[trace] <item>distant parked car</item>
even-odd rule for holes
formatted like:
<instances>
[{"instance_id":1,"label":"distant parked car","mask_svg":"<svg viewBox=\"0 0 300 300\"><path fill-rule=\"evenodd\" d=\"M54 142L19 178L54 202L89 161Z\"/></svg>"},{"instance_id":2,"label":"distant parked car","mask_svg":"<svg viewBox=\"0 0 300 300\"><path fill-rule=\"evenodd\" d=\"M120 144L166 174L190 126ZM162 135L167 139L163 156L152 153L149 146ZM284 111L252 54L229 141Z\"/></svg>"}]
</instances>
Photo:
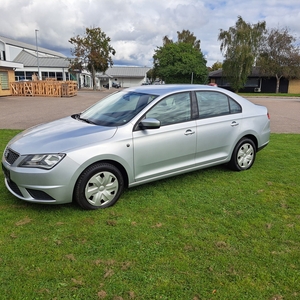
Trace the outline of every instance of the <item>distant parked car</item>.
<instances>
[{"instance_id":1,"label":"distant parked car","mask_svg":"<svg viewBox=\"0 0 300 300\"><path fill-rule=\"evenodd\" d=\"M116 82L112 82L112 87L116 88L120 88L122 86L120 84Z\"/></svg>"},{"instance_id":2,"label":"distant parked car","mask_svg":"<svg viewBox=\"0 0 300 300\"><path fill-rule=\"evenodd\" d=\"M161 85L161 81L156 80L151 84L154 85Z\"/></svg>"},{"instance_id":3,"label":"distant parked car","mask_svg":"<svg viewBox=\"0 0 300 300\"><path fill-rule=\"evenodd\" d=\"M2 168L4 172L6 188L18 198L31 202L55 204L72 202L73 198L83 209L93 209L104 208L115 204L126 187L132 187L152 181L220 164L227 164L235 171L249 170L255 161L256 153L269 143L270 129L269 115L266 107L257 105L229 91L216 87L205 85L151 85L126 89L112 94L84 111L65 118L26 130L11 140L6 147L2 159Z\"/></svg>"},{"instance_id":4,"label":"distant parked car","mask_svg":"<svg viewBox=\"0 0 300 300\"><path fill-rule=\"evenodd\" d=\"M112 82L112 87L116 88L120 88L122 86L118 83L114 82ZM105 84L104 83L103 87L108 89L109 87L109 83Z\"/></svg>"}]
</instances>

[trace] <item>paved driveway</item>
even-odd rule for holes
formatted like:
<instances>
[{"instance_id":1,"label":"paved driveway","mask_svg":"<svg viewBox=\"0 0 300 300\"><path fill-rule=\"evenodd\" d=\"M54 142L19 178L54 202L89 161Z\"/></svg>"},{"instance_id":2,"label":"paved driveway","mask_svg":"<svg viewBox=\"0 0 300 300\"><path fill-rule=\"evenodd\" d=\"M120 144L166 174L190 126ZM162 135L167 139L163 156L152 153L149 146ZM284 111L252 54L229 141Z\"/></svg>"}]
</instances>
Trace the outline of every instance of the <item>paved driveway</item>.
<instances>
[{"instance_id":1,"label":"paved driveway","mask_svg":"<svg viewBox=\"0 0 300 300\"><path fill-rule=\"evenodd\" d=\"M100 91L79 91L77 96L68 98L42 97L17 97L13 96L5 97L0 97L0 129L25 129L38 124L47 122L83 111L83 110L109 94L115 91L115 89ZM263 105L267 107L271 116L271 131L278 133L300 133L300 98L254 97L247 98L254 103Z\"/></svg>"},{"instance_id":2,"label":"paved driveway","mask_svg":"<svg viewBox=\"0 0 300 300\"><path fill-rule=\"evenodd\" d=\"M267 97L249 97L248 99L252 102L258 104L263 105L267 107L270 114L271 120L271 132L278 133L300 133L300 98L292 98L288 97L284 98L280 98L274 97L275 98Z\"/></svg>"}]
</instances>

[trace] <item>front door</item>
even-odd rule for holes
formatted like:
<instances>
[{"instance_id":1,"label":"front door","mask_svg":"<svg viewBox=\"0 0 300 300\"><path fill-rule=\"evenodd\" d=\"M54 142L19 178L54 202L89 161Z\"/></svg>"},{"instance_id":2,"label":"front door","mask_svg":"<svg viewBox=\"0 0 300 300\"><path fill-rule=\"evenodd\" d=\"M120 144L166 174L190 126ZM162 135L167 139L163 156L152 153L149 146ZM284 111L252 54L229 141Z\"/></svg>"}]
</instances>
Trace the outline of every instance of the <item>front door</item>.
<instances>
[{"instance_id":1,"label":"front door","mask_svg":"<svg viewBox=\"0 0 300 300\"><path fill-rule=\"evenodd\" d=\"M171 95L165 98L159 102L146 113L145 118L155 118L161 122L161 127L157 129L138 130L133 132L134 154L134 160L135 180L140 181L163 177L193 167L195 162L196 140L196 122L191 120L191 106L190 95L188 92Z\"/></svg>"}]
</instances>

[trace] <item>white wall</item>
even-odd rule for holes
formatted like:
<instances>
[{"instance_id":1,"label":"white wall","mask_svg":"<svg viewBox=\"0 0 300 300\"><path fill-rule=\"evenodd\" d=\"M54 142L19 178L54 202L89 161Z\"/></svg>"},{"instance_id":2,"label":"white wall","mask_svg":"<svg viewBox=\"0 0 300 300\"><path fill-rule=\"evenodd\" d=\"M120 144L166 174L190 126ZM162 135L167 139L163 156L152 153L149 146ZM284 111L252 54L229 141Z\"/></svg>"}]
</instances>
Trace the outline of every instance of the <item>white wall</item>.
<instances>
[{"instance_id":1,"label":"white wall","mask_svg":"<svg viewBox=\"0 0 300 300\"><path fill-rule=\"evenodd\" d=\"M138 86L142 85L142 84L144 81L144 79L138 78L122 78L117 81L121 84L121 87L131 87Z\"/></svg>"}]
</instances>

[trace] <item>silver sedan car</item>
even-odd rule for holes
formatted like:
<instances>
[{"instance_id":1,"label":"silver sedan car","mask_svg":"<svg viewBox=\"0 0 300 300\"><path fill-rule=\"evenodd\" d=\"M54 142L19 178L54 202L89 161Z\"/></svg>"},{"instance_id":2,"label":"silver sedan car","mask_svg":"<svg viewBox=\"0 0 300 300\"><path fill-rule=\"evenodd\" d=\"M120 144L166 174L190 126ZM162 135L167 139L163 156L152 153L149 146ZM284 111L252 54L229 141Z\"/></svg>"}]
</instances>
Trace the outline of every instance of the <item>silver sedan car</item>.
<instances>
[{"instance_id":1,"label":"silver sedan car","mask_svg":"<svg viewBox=\"0 0 300 300\"><path fill-rule=\"evenodd\" d=\"M257 152L268 144L270 133L270 118L266 107L256 105L229 91L216 87L201 85L152 85L125 89L108 96L83 112L52 122L25 130L10 141L5 149L2 159L2 168L4 172L6 186L13 195L28 202L55 204L76 201L83 209L93 209L104 208L115 204L126 187L132 187L152 181L220 164L228 164L231 169L238 171L247 170L253 165Z\"/></svg>"}]
</instances>

